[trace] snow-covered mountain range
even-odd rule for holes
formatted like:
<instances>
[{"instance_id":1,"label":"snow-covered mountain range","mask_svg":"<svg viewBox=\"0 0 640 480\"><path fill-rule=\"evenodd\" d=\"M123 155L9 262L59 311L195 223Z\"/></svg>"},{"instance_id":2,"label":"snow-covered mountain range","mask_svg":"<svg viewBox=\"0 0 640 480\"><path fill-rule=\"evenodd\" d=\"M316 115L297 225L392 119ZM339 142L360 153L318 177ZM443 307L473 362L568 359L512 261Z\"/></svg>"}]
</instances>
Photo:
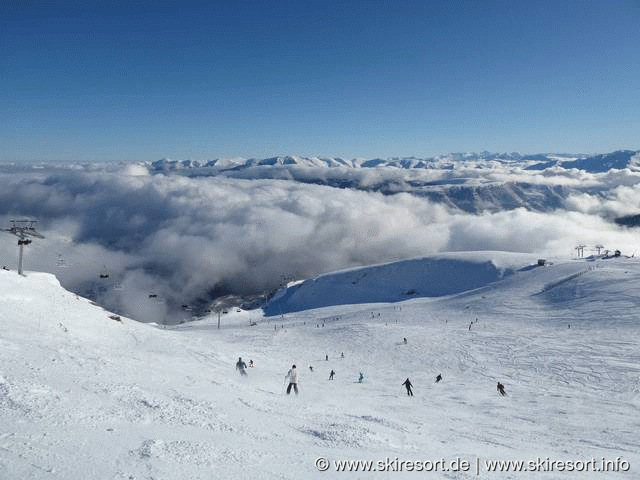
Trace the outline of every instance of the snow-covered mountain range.
<instances>
[{"instance_id":1,"label":"snow-covered mountain range","mask_svg":"<svg viewBox=\"0 0 640 480\"><path fill-rule=\"evenodd\" d=\"M116 315L64 289L52 275L28 272L26 277L0 269L0 478L29 480L234 478L238 479L413 478L424 476L446 479L503 479L636 478L640 462L638 428L640 381L639 259L626 257L550 258L541 266L534 255L497 252L442 255L328 275L307 284L293 285L278 300L282 309L298 312L266 316L260 311L231 311L219 320L216 315L176 327L162 328ZM299 396L285 394L285 375L294 363L299 370ZM254 364L243 377L234 368L238 356ZM410 287L435 296L418 298L403 289ZM408 396L402 384L409 377L415 396ZM495 391L498 381L505 385L506 397Z\"/></svg>"},{"instance_id":2,"label":"snow-covered mountain range","mask_svg":"<svg viewBox=\"0 0 640 480\"><path fill-rule=\"evenodd\" d=\"M592 182L581 184L566 182L572 171L583 175L600 174L615 170L640 171L640 151L625 150L597 155L544 154L526 155L515 153L466 153L444 155L430 158L352 159L288 156L263 159L198 161L192 160L179 161L163 159L145 165L151 173L178 174L192 177L213 176L247 179L275 179L377 192L387 195L407 193L471 213L492 212L517 208L525 208L537 211L548 211L565 207L566 199L575 193L606 194L605 190Z\"/></svg>"},{"instance_id":3,"label":"snow-covered mountain range","mask_svg":"<svg viewBox=\"0 0 640 480\"><path fill-rule=\"evenodd\" d=\"M381 158L370 159L356 158L350 160L334 157L279 156L262 159L219 159L203 161L195 160L186 160L180 161L164 158L147 164L151 171L162 172L181 170L192 170L191 174L203 174L206 170L222 172L243 170L254 167L291 167L295 166L311 168L375 168L386 167L408 169L455 169L460 163L480 167L490 167L494 164L501 164L533 170L543 170L555 167L570 169L574 168L594 173L606 171L610 169L636 168L640 166L640 151L622 150L611 153L591 155L577 154L536 154L475 152L463 153L453 153L432 157L423 158L411 157L381 159Z\"/></svg>"}]
</instances>

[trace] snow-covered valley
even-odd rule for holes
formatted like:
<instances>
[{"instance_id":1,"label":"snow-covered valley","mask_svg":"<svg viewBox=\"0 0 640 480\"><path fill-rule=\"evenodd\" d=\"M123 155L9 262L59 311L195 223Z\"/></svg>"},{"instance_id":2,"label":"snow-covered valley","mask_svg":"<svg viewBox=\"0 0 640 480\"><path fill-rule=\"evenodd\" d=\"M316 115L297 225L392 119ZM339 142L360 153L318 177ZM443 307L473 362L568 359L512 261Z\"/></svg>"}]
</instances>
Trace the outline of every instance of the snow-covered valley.
<instances>
[{"instance_id":1,"label":"snow-covered valley","mask_svg":"<svg viewBox=\"0 0 640 480\"><path fill-rule=\"evenodd\" d=\"M488 262L510 274L477 281L473 289L435 297L412 298L390 303L361 303L363 298L347 301L352 272L329 275L307 291L307 298L322 296L326 307L307 311L298 299L293 312L265 317L261 311L230 311L217 329L217 316L169 328L120 319L85 299L63 290L51 274L0 272L0 478L42 479L331 478L636 478L640 462L640 363L639 306L640 263L634 258L552 259L537 267L535 256L496 252L444 255L436 259L462 270L450 279L438 274L420 281L454 288L455 279L477 274L477 262ZM384 299L397 290L398 269L408 264L415 279L419 260L361 270ZM519 460L543 473L491 472L487 461ZM337 472L335 461L372 461L377 473ZM300 371L300 395L286 395L284 375L294 362ZM256 363L244 378L233 368L238 357ZM402 383L408 376L413 384L415 397L408 397ZM506 386L507 396L501 397L496 390L498 380ZM329 461L327 472L319 469L321 456ZM604 466L616 472L585 472ZM425 462L419 472L407 462ZM574 462L572 472L557 462ZM356 382L361 371L365 381ZM450 469L456 461L460 471Z\"/></svg>"}]
</instances>

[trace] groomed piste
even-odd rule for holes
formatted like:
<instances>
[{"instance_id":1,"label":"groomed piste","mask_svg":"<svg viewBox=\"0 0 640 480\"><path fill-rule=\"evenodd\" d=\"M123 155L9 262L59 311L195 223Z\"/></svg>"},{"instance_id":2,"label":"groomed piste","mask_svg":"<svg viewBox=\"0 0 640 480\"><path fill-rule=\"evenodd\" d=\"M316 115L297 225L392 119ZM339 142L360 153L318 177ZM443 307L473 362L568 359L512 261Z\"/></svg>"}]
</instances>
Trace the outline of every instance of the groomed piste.
<instances>
[{"instance_id":1,"label":"groomed piste","mask_svg":"<svg viewBox=\"0 0 640 480\"><path fill-rule=\"evenodd\" d=\"M114 479L257 478L263 479L390 478L547 478L635 478L640 464L638 430L640 403L639 261L635 258L550 259L539 267L534 256L498 252L474 252L439 256L329 274L291 287L272 300L280 312L232 311L222 317L220 330L215 316L167 329L117 316L66 290L49 274L0 272L0 478L41 479ZM524 467L547 465L555 470L535 473L491 472L488 461L525 461ZM386 473L336 472L336 461L372 461L371 468L387 467ZM300 369L299 395L286 395L284 376L293 363ZM560 461L582 468L619 468L616 472L579 473L557 470ZM407 471L407 462L435 462L443 460L439 472ZM244 378L233 368L239 356L255 364ZM457 460L469 462L469 471L441 471ZM317 469L318 457L329 460L328 472ZM412 380L414 397L408 397L402 382ZM506 397L496 391L497 381L505 385ZM402 464L404 471L387 471Z\"/></svg>"}]
</instances>

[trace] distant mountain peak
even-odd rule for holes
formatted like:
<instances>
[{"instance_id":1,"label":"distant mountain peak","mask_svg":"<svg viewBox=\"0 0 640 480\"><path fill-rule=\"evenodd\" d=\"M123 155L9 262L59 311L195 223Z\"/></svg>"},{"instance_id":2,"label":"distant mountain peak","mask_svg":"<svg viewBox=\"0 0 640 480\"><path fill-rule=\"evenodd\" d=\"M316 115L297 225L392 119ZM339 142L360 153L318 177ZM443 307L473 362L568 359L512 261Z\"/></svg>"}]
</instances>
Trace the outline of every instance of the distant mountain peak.
<instances>
[{"instance_id":1,"label":"distant mountain peak","mask_svg":"<svg viewBox=\"0 0 640 480\"><path fill-rule=\"evenodd\" d=\"M358 169L377 168L426 169L449 168L456 164L467 165L476 163L497 162L511 164L527 170L543 170L549 168L577 169L592 173L601 173L613 169L640 169L640 150L619 150L610 153L587 155L581 154L547 153L524 154L516 152L491 152L487 151L458 153L452 153L423 158L415 156L382 158L378 157L369 159L357 158L346 160L339 157L329 157L286 155L279 155L267 158L198 160L189 159L180 161L163 158L148 164L148 168L152 173L198 169L208 169L212 175L217 171L257 168L337 168Z\"/></svg>"}]
</instances>

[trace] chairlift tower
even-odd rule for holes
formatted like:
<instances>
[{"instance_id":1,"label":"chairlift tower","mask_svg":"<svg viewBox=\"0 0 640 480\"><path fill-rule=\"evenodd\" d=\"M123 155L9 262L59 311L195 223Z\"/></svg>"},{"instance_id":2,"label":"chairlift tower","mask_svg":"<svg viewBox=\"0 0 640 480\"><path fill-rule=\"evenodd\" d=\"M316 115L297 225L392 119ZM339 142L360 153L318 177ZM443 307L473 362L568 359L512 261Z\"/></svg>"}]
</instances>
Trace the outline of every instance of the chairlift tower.
<instances>
[{"instance_id":1,"label":"chairlift tower","mask_svg":"<svg viewBox=\"0 0 640 480\"><path fill-rule=\"evenodd\" d=\"M30 237L44 239L45 237L36 230L34 225L37 221L29 220L10 220L11 227L7 229L2 230L18 236L19 257L18 264L18 274L23 276L23 251L25 245L29 245L32 241Z\"/></svg>"}]
</instances>

